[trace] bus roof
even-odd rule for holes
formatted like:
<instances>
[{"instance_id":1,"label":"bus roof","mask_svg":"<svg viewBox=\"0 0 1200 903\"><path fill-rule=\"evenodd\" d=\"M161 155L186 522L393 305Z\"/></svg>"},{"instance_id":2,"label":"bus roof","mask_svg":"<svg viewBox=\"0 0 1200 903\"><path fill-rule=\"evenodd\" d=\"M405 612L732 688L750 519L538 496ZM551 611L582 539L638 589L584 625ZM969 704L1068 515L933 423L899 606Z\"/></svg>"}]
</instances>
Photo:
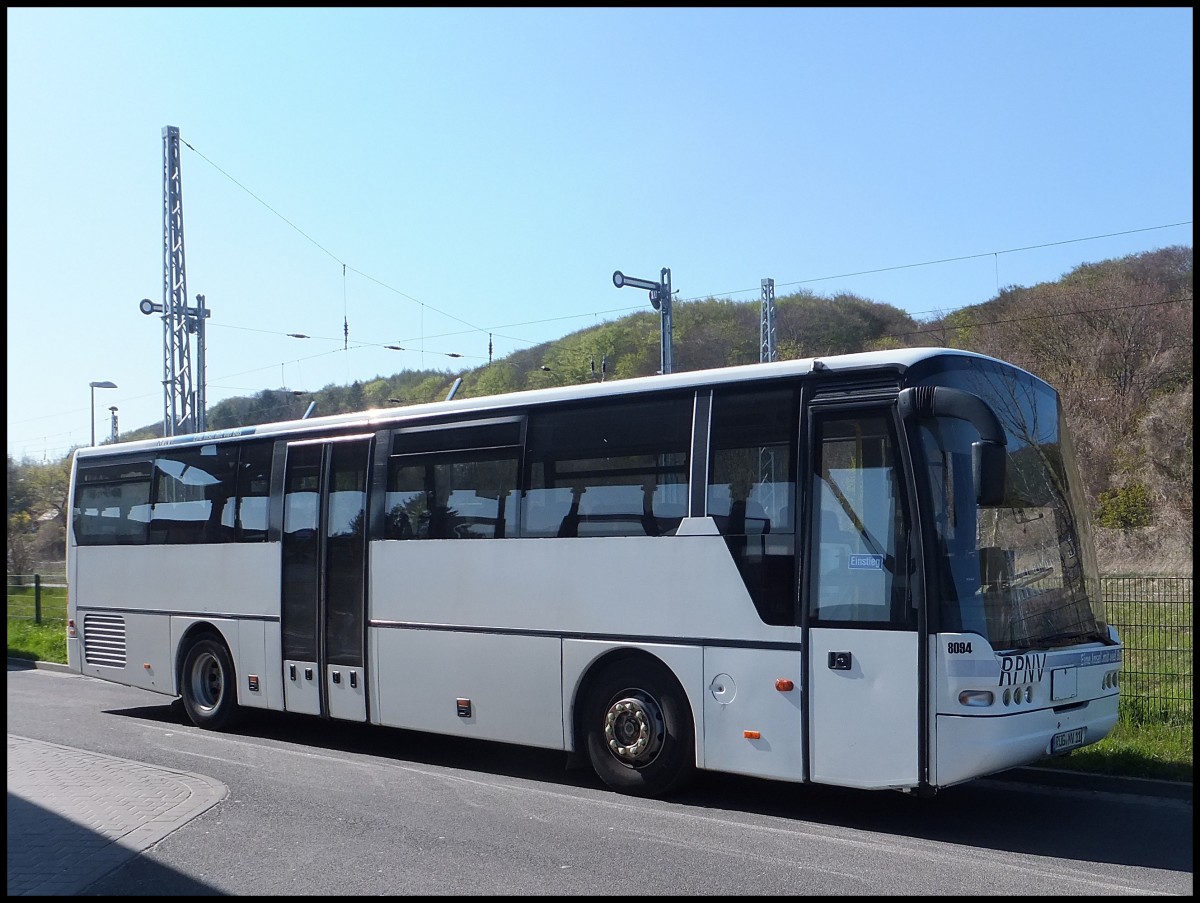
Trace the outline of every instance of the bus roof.
<instances>
[{"instance_id":1,"label":"bus roof","mask_svg":"<svg viewBox=\"0 0 1200 903\"><path fill-rule=\"evenodd\" d=\"M742 365L591 383L544 388L323 416L307 419L283 421L90 447L78 448L77 456L107 455L186 444L213 442L238 438L360 429L369 431L399 420L432 418L450 413L466 415L565 401L618 396L649 391L691 388L789 376L804 376L818 370L824 373L840 373L885 370L901 372L920 362L941 356L965 357L993 361L997 359L964 350L939 347L914 347Z\"/></svg>"}]
</instances>

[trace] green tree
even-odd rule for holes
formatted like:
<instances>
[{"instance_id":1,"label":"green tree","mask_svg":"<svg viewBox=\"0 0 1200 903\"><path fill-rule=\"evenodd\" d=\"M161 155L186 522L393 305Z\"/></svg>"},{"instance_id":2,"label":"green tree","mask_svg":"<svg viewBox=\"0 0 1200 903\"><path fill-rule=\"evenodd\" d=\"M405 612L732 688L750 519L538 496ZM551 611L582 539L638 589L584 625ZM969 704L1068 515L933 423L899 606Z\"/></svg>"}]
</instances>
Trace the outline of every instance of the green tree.
<instances>
[{"instance_id":1,"label":"green tree","mask_svg":"<svg viewBox=\"0 0 1200 903\"><path fill-rule=\"evenodd\" d=\"M8 576L32 574L34 566L34 558L35 522L27 510L8 514L6 543L7 547L7 572Z\"/></svg>"},{"instance_id":2,"label":"green tree","mask_svg":"<svg viewBox=\"0 0 1200 903\"><path fill-rule=\"evenodd\" d=\"M33 490L28 478L29 465L16 462L10 454L8 458L7 489L8 493L8 515L23 511L29 511L33 504Z\"/></svg>"}]
</instances>

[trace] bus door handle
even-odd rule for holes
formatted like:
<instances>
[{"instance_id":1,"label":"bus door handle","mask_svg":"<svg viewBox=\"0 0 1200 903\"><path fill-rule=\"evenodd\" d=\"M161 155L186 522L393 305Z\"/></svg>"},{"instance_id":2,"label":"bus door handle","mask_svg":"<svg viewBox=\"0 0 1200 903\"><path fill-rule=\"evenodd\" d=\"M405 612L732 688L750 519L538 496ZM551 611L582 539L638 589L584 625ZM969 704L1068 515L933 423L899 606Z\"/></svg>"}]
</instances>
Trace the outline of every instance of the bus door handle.
<instances>
[{"instance_id":1,"label":"bus door handle","mask_svg":"<svg viewBox=\"0 0 1200 903\"><path fill-rule=\"evenodd\" d=\"M828 668L832 670L838 670L847 671L851 670L852 664L852 654L848 651L830 651L828 654Z\"/></svg>"}]
</instances>

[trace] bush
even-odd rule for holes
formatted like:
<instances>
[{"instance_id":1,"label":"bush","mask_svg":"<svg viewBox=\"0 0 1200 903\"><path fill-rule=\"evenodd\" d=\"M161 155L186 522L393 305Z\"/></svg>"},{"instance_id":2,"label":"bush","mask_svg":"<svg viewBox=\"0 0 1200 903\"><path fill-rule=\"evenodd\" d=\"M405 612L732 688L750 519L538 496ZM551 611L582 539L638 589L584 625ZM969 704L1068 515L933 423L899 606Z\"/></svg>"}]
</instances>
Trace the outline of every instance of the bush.
<instances>
[{"instance_id":1,"label":"bush","mask_svg":"<svg viewBox=\"0 0 1200 903\"><path fill-rule=\"evenodd\" d=\"M1097 524L1104 528L1126 529L1146 527L1151 523L1153 510L1149 493L1145 485L1138 481L1124 486L1102 492L1098 496Z\"/></svg>"}]
</instances>

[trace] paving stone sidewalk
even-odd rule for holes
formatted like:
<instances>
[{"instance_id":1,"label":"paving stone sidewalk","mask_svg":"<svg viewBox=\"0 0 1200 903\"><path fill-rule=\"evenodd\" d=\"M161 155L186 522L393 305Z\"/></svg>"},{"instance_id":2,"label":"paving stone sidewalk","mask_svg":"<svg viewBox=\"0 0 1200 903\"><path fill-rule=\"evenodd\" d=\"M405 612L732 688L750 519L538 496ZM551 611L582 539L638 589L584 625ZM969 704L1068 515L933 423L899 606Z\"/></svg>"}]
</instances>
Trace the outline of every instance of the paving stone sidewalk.
<instances>
[{"instance_id":1,"label":"paving stone sidewalk","mask_svg":"<svg viewBox=\"0 0 1200 903\"><path fill-rule=\"evenodd\" d=\"M8 843L8 895L72 895L163 838L227 796L228 787L212 778L7 734Z\"/></svg>"}]
</instances>

